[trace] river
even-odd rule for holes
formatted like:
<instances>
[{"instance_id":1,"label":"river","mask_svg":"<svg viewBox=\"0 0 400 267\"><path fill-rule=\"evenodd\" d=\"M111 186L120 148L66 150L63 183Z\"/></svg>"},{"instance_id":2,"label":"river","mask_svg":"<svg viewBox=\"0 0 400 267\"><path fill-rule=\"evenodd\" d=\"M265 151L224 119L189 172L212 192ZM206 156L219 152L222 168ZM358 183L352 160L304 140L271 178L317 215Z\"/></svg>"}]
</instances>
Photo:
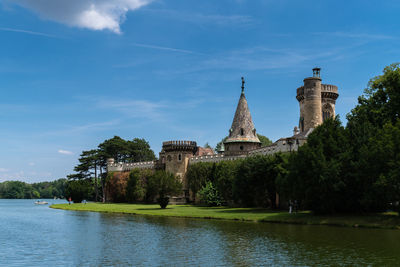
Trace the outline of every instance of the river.
<instances>
[{"instance_id":1,"label":"river","mask_svg":"<svg viewBox=\"0 0 400 267\"><path fill-rule=\"evenodd\" d=\"M400 230L360 229L320 226L306 226L212 220L173 218L68 211L51 209L47 206L34 205L34 200L0 200L0 266L190 266L320 266L324 265L345 266L400 266ZM47 200L51 203L66 203L62 200Z\"/></svg>"}]
</instances>

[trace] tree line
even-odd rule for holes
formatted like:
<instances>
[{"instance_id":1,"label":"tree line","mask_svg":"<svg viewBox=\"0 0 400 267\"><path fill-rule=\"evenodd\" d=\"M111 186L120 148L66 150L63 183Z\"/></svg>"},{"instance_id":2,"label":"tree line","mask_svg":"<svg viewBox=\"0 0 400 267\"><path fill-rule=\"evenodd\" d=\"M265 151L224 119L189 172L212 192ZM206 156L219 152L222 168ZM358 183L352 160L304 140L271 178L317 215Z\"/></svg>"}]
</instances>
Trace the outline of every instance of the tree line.
<instances>
[{"instance_id":1,"label":"tree line","mask_svg":"<svg viewBox=\"0 0 400 267\"><path fill-rule=\"evenodd\" d=\"M400 192L400 73L399 64L394 64L385 68L382 75L371 79L363 95L358 98L358 104L347 116L347 124L345 128L338 117L326 120L309 135L307 143L293 153L250 157L243 160L215 163L199 163L190 166L187 175L190 188L195 195L208 204L223 203L242 206L259 206L275 208L276 199L278 195L282 201L297 200L302 209L307 209L320 213L361 212L373 212L389 210L399 210Z\"/></svg>"},{"instance_id":2,"label":"tree line","mask_svg":"<svg viewBox=\"0 0 400 267\"><path fill-rule=\"evenodd\" d=\"M59 179L51 182L45 182L33 183L31 184L19 181L7 181L0 183L0 198L5 199L37 199L42 198L46 199L53 198L65 198L65 191L67 183L67 179Z\"/></svg>"}]
</instances>

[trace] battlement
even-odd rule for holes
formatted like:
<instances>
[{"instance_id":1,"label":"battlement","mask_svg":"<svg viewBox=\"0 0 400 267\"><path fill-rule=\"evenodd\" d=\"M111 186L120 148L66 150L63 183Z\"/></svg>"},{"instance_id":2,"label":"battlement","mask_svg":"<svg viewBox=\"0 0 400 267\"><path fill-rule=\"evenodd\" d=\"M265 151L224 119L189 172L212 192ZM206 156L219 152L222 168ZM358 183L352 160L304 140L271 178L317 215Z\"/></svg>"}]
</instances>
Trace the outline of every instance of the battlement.
<instances>
[{"instance_id":1,"label":"battlement","mask_svg":"<svg viewBox=\"0 0 400 267\"><path fill-rule=\"evenodd\" d=\"M278 147L276 143L273 144L268 146L267 146L252 150L253 151L249 151L249 155L268 155L273 154L279 152L278 149Z\"/></svg>"},{"instance_id":2,"label":"battlement","mask_svg":"<svg viewBox=\"0 0 400 267\"><path fill-rule=\"evenodd\" d=\"M321 94L322 98L329 98L335 100L337 99L339 95L338 92L338 87L334 85L324 84L322 84L322 89Z\"/></svg>"},{"instance_id":3,"label":"battlement","mask_svg":"<svg viewBox=\"0 0 400 267\"><path fill-rule=\"evenodd\" d=\"M163 151L169 152L170 151L191 151L195 152L197 149L197 143L194 141L184 141L179 140L175 141L169 141L163 142Z\"/></svg>"},{"instance_id":4,"label":"battlement","mask_svg":"<svg viewBox=\"0 0 400 267\"><path fill-rule=\"evenodd\" d=\"M296 97L299 102L304 99L304 86L300 86L302 87L297 88L297 93Z\"/></svg>"},{"instance_id":5,"label":"battlement","mask_svg":"<svg viewBox=\"0 0 400 267\"><path fill-rule=\"evenodd\" d=\"M219 154L217 155L209 155L205 156L191 157L189 160L189 165L201 162L210 162L215 163L223 161L228 161L241 159L246 158L246 155L232 156L226 156L223 154Z\"/></svg>"},{"instance_id":6,"label":"battlement","mask_svg":"<svg viewBox=\"0 0 400 267\"><path fill-rule=\"evenodd\" d=\"M326 84L322 84L322 92L329 92L338 93L338 87L334 85Z\"/></svg>"},{"instance_id":7,"label":"battlement","mask_svg":"<svg viewBox=\"0 0 400 267\"><path fill-rule=\"evenodd\" d=\"M322 84L321 87L321 97L324 98L332 98L336 100L338 97L339 96L338 91L338 87L334 85L326 84ZM296 97L299 102L303 100L304 98L304 86L302 86L296 89L297 93Z\"/></svg>"},{"instance_id":8,"label":"battlement","mask_svg":"<svg viewBox=\"0 0 400 267\"><path fill-rule=\"evenodd\" d=\"M128 163L121 163L123 162L117 163L108 163L107 166L107 171L110 172L120 172L129 171L135 169L154 169L156 164L156 162L154 161L150 161L146 162Z\"/></svg>"}]
</instances>

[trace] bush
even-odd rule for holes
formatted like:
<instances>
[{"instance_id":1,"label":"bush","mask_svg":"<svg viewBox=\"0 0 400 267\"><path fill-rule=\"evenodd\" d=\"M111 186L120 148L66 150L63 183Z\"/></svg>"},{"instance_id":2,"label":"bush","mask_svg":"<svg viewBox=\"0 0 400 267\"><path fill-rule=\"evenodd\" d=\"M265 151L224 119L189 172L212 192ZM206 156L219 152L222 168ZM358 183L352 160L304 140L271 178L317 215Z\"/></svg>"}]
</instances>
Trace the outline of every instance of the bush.
<instances>
[{"instance_id":1,"label":"bush","mask_svg":"<svg viewBox=\"0 0 400 267\"><path fill-rule=\"evenodd\" d=\"M201 202L206 204L209 206L221 206L222 204L222 199L218 191L211 182L208 182L198 193L199 197Z\"/></svg>"}]
</instances>

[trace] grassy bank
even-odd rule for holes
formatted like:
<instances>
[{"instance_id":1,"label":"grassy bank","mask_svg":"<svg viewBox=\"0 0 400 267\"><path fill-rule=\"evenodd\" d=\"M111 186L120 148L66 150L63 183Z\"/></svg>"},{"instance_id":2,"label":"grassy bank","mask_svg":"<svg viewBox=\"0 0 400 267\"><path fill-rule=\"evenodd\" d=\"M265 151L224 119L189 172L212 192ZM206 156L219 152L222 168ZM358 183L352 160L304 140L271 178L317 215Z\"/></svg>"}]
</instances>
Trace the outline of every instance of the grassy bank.
<instances>
[{"instance_id":1,"label":"grassy bank","mask_svg":"<svg viewBox=\"0 0 400 267\"><path fill-rule=\"evenodd\" d=\"M395 213L386 213L363 215L346 215L324 216L316 216L309 212L301 212L293 215L283 211L274 211L257 208L238 208L216 207L204 207L188 205L171 205L164 209L160 209L159 205L131 204L114 204L92 203L86 204L56 204L51 206L51 208L68 210L101 212L120 213L144 215L180 217L195 218L218 219L281 223L300 224L315 225L325 225L355 227L382 228L400 229L400 217Z\"/></svg>"}]
</instances>

